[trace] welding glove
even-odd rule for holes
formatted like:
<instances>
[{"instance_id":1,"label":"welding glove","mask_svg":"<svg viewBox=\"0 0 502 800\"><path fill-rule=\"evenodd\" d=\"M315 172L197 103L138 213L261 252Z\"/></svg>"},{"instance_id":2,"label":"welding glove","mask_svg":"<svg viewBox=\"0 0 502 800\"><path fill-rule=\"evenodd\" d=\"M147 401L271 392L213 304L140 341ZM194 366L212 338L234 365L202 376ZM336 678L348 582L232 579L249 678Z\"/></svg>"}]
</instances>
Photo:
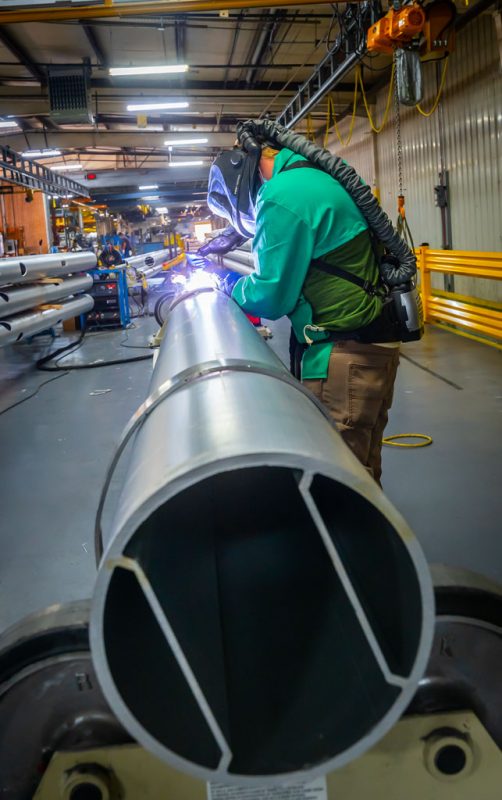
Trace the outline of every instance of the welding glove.
<instances>
[{"instance_id":1,"label":"welding glove","mask_svg":"<svg viewBox=\"0 0 502 800\"><path fill-rule=\"evenodd\" d=\"M239 279L242 277L240 274L233 272L229 272L226 276L221 282L220 287L223 292L229 296L231 296L234 288Z\"/></svg>"},{"instance_id":2,"label":"welding glove","mask_svg":"<svg viewBox=\"0 0 502 800\"><path fill-rule=\"evenodd\" d=\"M229 226L219 235L210 240L199 248L197 252L201 256L205 257L209 255L223 255L242 245L247 239Z\"/></svg>"}]
</instances>

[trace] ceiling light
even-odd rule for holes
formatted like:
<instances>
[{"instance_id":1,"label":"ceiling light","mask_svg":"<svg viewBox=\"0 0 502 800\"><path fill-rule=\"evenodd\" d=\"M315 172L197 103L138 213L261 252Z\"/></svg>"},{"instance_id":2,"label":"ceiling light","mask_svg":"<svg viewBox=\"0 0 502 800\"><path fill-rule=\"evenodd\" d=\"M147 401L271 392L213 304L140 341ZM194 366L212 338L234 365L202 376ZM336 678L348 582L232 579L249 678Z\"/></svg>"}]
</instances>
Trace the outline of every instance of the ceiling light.
<instances>
[{"instance_id":1,"label":"ceiling light","mask_svg":"<svg viewBox=\"0 0 502 800\"><path fill-rule=\"evenodd\" d=\"M155 184L151 184L153 185L141 185L137 188L141 191L144 190L154 190L159 188L159 186Z\"/></svg>"},{"instance_id":2,"label":"ceiling light","mask_svg":"<svg viewBox=\"0 0 502 800\"><path fill-rule=\"evenodd\" d=\"M142 200L147 201L155 201L160 199L160 196L146 196L142 198Z\"/></svg>"},{"instance_id":3,"label":"ceiling light","mask_svg":"<svg viewBox=\"0 0 502 800\"><path fill-rule=\"evenodd\" d=\"M204 163L203 162L202 160L191 160L193 161L189 161L169 162L168 165L170 167L175 167L196 166L200 166Z\"/></svg>"},{"instance_id":4,"label":"ceiling light","mask_svg":"<svg viewBox=\"0 0 502 800\"><path fill-rule=\"evenodd\" d=\"M21 154L23 157L32 158L41 157L43 158L57 156L61 156L62 154L60 150L54 149L47 149L45 150L30 150L22 152Z\"/></svg>"},{"instance_id":5,"label":"ceiling light","mask_svg":"<svg viewBox=\"0 0 502 800\"><path fill-rule=\"evenodd\" d=\"M7 120L5 121L0 121L0 128L11 128L18 127L18 123L14 120Z\"/></svg>"},{"instance_id":6,"label":"ceiling light","mask_svg":"<svg viewBox=\"0 0 502 800\"><path fill-rule=\"evenodd\" d=\"M181 139L169 141L165 141L164 144L166 146L178 146L185 145L204 144L208 143L208 138L194 138L192 139Z\"/></svg>"},{"instance_id":7,"label":"ceiling light","mask_svg":"<svg viewBox=\"0 0 502 800\"><path fill-rule=\"evenodd\" d=\"M66 164L62 163L64 164L59 164L51 165L50 169L53 170L63 171L72 170L82 170L83 168L80 163L72 163Z\"/></svg>"},{"instance_id":8,"label":"ceiling light","mask_svg":"<svg viewBox=\"0 0 502 800\"><path fill-rule=\"evenodd\" d=\"M113 67L109 69L109 74L113 76L127 76L142 75L165 74L176 74L188 72L188 65L184 64L182 65L167 65L132 67Z\"/></svg>"},{"instance_id":9,"label":"ceiling light","mask_svg":"<svg viewBox=\"0 0 502 800\"><path fill-rule=\"evenodd\" d=\"M168 208L166 207L159 207L155 210L160 214L167 214L168 212Z\"/></svg>"},{"instance_id":10,"label":"ceiling light","mask_svg":"<svg viewBox=\"0 0 502 800\"><path fill-rule=\"evenodd\" d=\"M190 104L186 101L164 101L166 102L155 103L127 104L127 111L133 112L152 111L160 111L164 110L188 108Z\"/></svg>"}]
</instances>

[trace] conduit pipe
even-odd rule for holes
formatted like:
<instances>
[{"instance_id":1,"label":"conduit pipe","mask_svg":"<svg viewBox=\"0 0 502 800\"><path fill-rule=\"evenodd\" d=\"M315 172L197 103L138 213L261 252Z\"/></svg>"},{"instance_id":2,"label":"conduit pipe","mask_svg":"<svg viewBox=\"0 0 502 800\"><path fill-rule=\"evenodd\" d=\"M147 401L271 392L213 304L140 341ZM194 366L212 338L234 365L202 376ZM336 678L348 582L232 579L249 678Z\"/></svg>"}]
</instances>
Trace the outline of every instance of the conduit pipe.
<instances>
[{"instance_id":1,"label":"conduit pipe","mask_svg":"<svg viewBox=\"0 0 502 800\"><path fill-rule=\"evenodd\" d=\"M233 252L219 257L218 262L220 266L227 269L237 273L243 276L246 276L254 272L254 267L247 265L240 260L233 259Z\"/></svg>"},{"instance_id":2,"label":"conduit pipe","mask_svg":"<svg viewBox=\"0 0 502 800\"><path fill-rule=\"evenodd\" d=\"M91 629L93 659L102 689L111 707L132 736L161 759L190 774L240 785L304 781L357 757L385 734L406 708L425 669L433 631L433 593L426 561L407 524L342 441L311 395L289 373L232 300L217 290L205 288L173 301L147 399L126 428L118 453L135 431L129 465L112 526L105 534L105 548L94 592Z\"/></svg>"},{"instance_id":3,"label":"conduit pipe","mask_svg":"<svg viewBox=\"0 0 502 800\"><path fill-rule=\"evenodd\" d=\"M156 273L151 270L156 267L159 268L155 271L160 271L164 263L172 258L172 250L167 249L163 249L144 254L124 259L127 266L132 268L143 275L147 269L150 276Z\"/></svg>"},{"instance_id":4,"label":"conduit pipe","mask_svg":"<svg viewBox=\"0 0 502 800\"><path fill-rule=\"evenodd\" d=\"M96 255L90 251L82 251L82 252L28 256L26 257L0 259L0 286L9 283L27 283L47 277L51 277L81 272L96 267L97 262Z\"/></svg>"},{"instance_id":5,"label":"conduit pipe","mask_svg":"<svg viewBox=\"0 0 502 800\"><path fill-rule=\"evenodd\" d=\"M9 286L0 288L0 318L3 319L15 313L57 300L89 290L93 285L92 277L87 274L75 277L67 278L56 284L46 284L42 283L17 287Z\"/></svg>"},{"instance_id":6,"label":"conduit pipe","mask_svg":"<svg viewBox=\"0 0 502 800\"><path fill-rule=\"evenodd\" d=\"M19 341L27 337L50 328L64 320L78 316L91 310L94 304L93 298L86 293L78 297L67 300L56 307L16 315L6 318L0 318L0 346Z\"/></svg>"}]
</instances>

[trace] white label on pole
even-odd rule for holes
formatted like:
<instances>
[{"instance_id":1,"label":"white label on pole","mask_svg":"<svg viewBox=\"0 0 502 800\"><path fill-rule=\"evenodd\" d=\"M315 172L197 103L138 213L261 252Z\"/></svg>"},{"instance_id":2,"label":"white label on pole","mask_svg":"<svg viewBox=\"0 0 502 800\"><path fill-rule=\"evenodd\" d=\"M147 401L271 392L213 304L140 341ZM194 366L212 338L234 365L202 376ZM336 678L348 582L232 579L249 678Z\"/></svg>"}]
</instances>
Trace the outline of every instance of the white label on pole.
<instances>
[{"instance_id":1,"label":"white label on pole","mask_svg":"<svg viewBox=\"0 0 502 800\"><path fill-rule=\"evenodd\" d=\"M212 783L207 783L207 792L208 800L327 800L327 786L325 777L320 777L314 781L304 784L294 784L286 786L241 787Z\"/></svg>"}]
</instances>

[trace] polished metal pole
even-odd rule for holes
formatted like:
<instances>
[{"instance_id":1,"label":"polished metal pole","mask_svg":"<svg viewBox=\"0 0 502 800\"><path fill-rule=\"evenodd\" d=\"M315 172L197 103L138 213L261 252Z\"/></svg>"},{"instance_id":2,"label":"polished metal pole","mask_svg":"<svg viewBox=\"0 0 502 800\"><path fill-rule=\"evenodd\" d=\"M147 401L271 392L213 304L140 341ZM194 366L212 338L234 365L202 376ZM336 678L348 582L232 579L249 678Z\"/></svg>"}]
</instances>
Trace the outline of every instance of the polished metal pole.
<instances>
[{"instance_id":1,"label":"polished metal pole","mask_svg":"<svg viewBox=\"0 0 502 800\"><path fill-rule=\"evenodd\" d=\"M19 287L13 286L0 287L0 319L3 319L21 311L54 301L89 290L93 284L92 276L82 275L64 279L56 283L38 283Z\"/></svg>"},{"instance_id":2,"label":"polished metal pole","mask_svg":"<svg viewBox=\"0 0 502 800\"><path fill-rule=\"evenodd\" d=\"M96 267L97 261L96 256L91 250L74 253L63 253L0 259L0 286L10 283L27 283L43 278L81 272Z\"/></svg>"},{"instance_id":3,"label":"polished metal pole","mask_svg":"<svg viewBox=\"0 0 502 800\"><path fill-rule=\"evenodd\" d=\"M386 733L406 708L426 667L433 631L433 593L426 561L407 524L343 442L311 394L293 378L232 300L219 291L205 288L175 300L169 314L148 397L127 428L117 453L135 436L113 523L104 535L105 545L93 598L91 645L99 682L114 712L133 737L162 759L187 772L220 782L259 784L305 781L356 758Z\"/></svg>"},{"instance_id":4,"label":"polished metal pole","mask_svg":"<svg viewBox=\"0 0 502 800\"><path fill-rule=\"evenodd\" d=\"M85 294L66 300L54 307L42 310L35 310L0 319L0 346L20 341L26 337L50 328L66 319L70 319L90 311L94 305L93 297Z\"/></svg>"}]
</instances>

